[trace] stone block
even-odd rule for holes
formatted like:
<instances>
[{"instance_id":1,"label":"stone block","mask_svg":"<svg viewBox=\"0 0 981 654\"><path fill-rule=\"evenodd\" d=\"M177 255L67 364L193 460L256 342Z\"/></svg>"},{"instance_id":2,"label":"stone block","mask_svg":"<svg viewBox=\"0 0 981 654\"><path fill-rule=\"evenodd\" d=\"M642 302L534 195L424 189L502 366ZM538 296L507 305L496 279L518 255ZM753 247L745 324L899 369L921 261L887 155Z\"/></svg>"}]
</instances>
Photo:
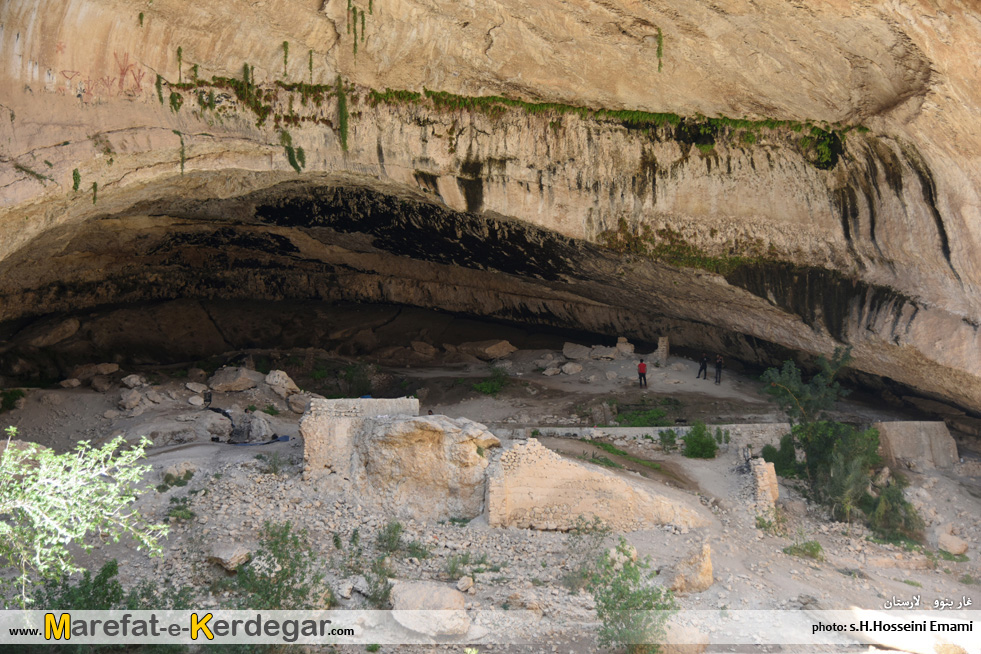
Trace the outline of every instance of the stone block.
<instances>
[{"instance_id":1,"label":"stone block","mask_svg":"<svg viewBox=\"0 0 981 654\"><path fill-rule=\"evenodd\" d=\"M941 469L950 469L958 460L957 447L944 422L896 421L898 422L880 422L873 425L880 433L880 452L887 464L894 469L906 461L912 462L918 467L926 469L936 468Z\"/></svg>"}]
</instances>

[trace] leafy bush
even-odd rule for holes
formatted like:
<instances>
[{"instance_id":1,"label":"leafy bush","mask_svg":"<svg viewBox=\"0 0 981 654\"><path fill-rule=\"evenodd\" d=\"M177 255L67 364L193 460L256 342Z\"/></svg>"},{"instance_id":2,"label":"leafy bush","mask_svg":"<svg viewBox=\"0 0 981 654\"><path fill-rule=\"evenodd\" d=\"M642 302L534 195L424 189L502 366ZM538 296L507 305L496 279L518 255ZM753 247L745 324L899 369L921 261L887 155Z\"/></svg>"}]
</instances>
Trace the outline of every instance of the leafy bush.
<instances>
[{"instance_id":1,"label":"leafy bush","mask_svg":"<svg viewBox=\"0 0 981 654\"><path fill-rule=\"evenodd\" d=\"M688 458L702 458L709 459L715 457L718 449L718 445L709 432L705 424L699 421L695 421L686 435L682 437L684 444L683 455Z\"/></svg>"},{"instance_id":2,"label":"leafy bush","mask_svg":"<svg viewBox=\"0 0 981 654\"><path fill-rule=\"evenodd\" d=\"M16 585L21 607L29 602L28 589L35 578L56 579L79 569L74 563L70 547L75 546L87 551L93 547L84 540L89 533L97 533L104 539L117 540L126 534L153 554L161 551L158 540L168 532L167 526L148 524L138 513L125 510L136 498L136 487L150 467L138 465L150 441L144 439L136 446L122 451L125 441L119 437L97 449L83 440L74 451L59 455L48 449L7 447L0 455L0 563L16 571L14 576L0 575L0 589ZM6 431L9 438L16 438L17 428L9 427Z\"/></svg>"},{"instance_id":3,"label":"leafy bush","mask_svg":"<svg viewBox=\"0 0 981 654\"><path fill-rule=\"evenodd\" d=\"M316 560L305 530L294 531L290 522L277 524L265 522L261 531L259 545L249 564L240 566L229 587L235 593L234 608L256 610L298 610L329 609L334 603L334 598L328 586L323 583L324 575L315 569Z\"/></svg>"},{"instance_id":4,"label":"leafy bush","mask_svg":"<svg viewBox=\"0 0 981 654\"><path fill-rule=\"evenodd\" d=\"M0 391L0 412L7 411L14 409L17 401L25 396L25 392L21 389L9 389L7 390Z\"/></svg>"},{"instance_id":5,"label":"leafy bush","mask_svg":"<svg viewBox=\"0 0 981 654\"><path fill-rule=\"evenodd\" d=\"M189 507L190 498L186 496L182 497L171 497L170 502L171 506L167 513L167 517L176 520L185 521L193 518L196 514Z\"/></svg>"},{"instance_id":6,"label":"leafy bush","mask_svg":"<svg viewBox=\"0 0 981 654\"><path fill-rule=\"evenodd\" d=\"M507 373L504 369L494 366L491 370L491 376L483 380L472 385L472 389L480 393L487 395L495 396L501 392L507 385L510 381Z\"/></svg>"},{"instance_id":7,"label":"leafy bush","mask_svg":"<svg viewBox=\"0 0 981 654\"><path fill-rule=\"evenodd\" d=\"M672 421L665 419L666 413L665 409L653 408L652 409L631 411L620 413L617 418L618 425L625 427L658 427L671 425Z\"/></svg>"},{"instance_id":8,"label":"leafy bush","mask_svg":"<svg viewBox=\"0 0 981 654\"><path fill-rule=\"evenodd\" d=\"M391 521L378 533L377 542L379 549L389 553L394 553L401 547L401 536L403 531L403 527L400 522L395 521Z\"/></svg>"},{"instance_id":9,"label":"leafy bush","mask_svg":"<svg viewBox=\"0 0 981 654\"><path fill-rule=\"evenodd\" d=\"M367 589L365 596L369 603L377 609L389 608L391 592L393 588L390 579L394 573L387 565L384 557L379 557L373 561L371 567L365 574Z\"/></svg>"},{"instance_id":10,"label":"leafy bush","mask_svg":"<svg viewBox=\"0 0 981 654\"><path fill-rule=\"evenodd\" d=\"M670 452L677 448L677 434L673 429L669 429L660 432L658 438L664 452Z\"/></svg>"},{"instance_id":11,"label":"leafy bush","mask_svg":"<svg viewBox=\"0 0 981 654\"><path fill-rule=\"evenodd\" d=\"M665 634L665 625L670 615L678 609L671 591L652 583L654 575L649 558L634 561L635 551L622 536L614 551L604 554L588 586L595 600L597 615L601 622L598 641L602 647L615 647L626 646L627 651L635 654L656 652Z\"/></svg>"},{"instance_id":12,"label":"leafy bush","mask_svg":"<svg viewBox=\"0 0 981 654\"><path fill-rule=\"evenodd\" d=\"M774 463L774 468L777 475L788 478L796 477L801 471L801 466L798 464L796 450L792 434L786 434L781 438L779 450L772 445L765 445L762 451L762 457L765 461Z\"/></svg>"},{"instance_id":13,"label":"leafy bush","mask_svg":"<svg viewBox=\"0 0 981 654\"><path fill-rule=\"evenodd\" d=\"M784 553L795 556L809 558L817 560L823 560L824 556L822 547L819 542L812 540L797 542L783 549Z\"/></svg>"},{"instance_id":14,"label":"leafy bush","mask_svg":"<svg viewBox=\"0 0 981 654\"><path fill-rule=\"evenodd\" d=\"M428 547L418 541L411 541L406 547L406 552L412 557L419 559L424 559L430 557L430 551Z\"/></svg>"},{"instance_id":15,"label":"leafy bush","mask_svg":"<svg viewBox=\"0 0 981 654\"><path fill-rule=\"evenodd\" d=\"M903 538L921 542L923 538L924 522L910 503L905 500L900 484L896 483L888 486L881 491L874 508L869 515L869 526L877 536L887 539Z\"/></svg>"}]
</instances>

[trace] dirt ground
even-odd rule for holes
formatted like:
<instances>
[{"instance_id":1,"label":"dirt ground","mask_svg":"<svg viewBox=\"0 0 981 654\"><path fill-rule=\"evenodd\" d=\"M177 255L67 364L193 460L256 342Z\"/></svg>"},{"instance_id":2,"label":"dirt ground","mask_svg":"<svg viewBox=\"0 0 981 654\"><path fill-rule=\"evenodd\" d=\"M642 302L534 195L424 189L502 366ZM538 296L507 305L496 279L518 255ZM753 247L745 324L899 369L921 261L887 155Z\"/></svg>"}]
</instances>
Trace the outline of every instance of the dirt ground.
<instances>
[{"instance_id":1,"label":"dirt ground","mask_svg":"<svg viewBox=\"0 0 981 654\"><path fill-rule=\"evenodd\" d=\"M923 553L872 541L863 526L828 522L826 509L812 504L795 484L781 481L779 506L784 522L772 529L760 529L751 499L751 483L736 446L712 460L695 460L629 445L630 454L660 463L659 472L574 439L541 438L543 445L588 466L590 456L602 454L623 465L614 473L654 489L670 485L712 511L711 525L695 530L652 529L624 534L643 557L649 555L657 569L669 570L707 542L710 546L715 582L708 590L678 598L684 610L881 608L886 599L921 594L927 604L940 597L973 597L980 606L981 466L973 447L961 447L965 461L949 471L908 472L910 498L928 510L927 542ZM120 561L121 577L127 585L147 577L194 585L202 606L221 602L208 583L224 574L208 563L209 544L218 537L253 544L264 520L288 520L309 530L315 548L329 570L336 558L334 534L347 542L355 529L370 534L388 521L343 498L304 484L301 477L302 445L298 429L299 414L262 384L242 392L214 393L213 406L229 409L265 408L273 430L290 440L246 447L202 440L155 445L146 458L153 469L136 507L148 517L164 520L174 497L186 497L196 517L174 523L162 557L150 559L123 543L102 545L78 560L90 569L113 557ZM381 395L416 394L422 411L468 418L494 429L595 426L603 404L624 410L659 406L674 423L772 423L786 420L753 379L725 371L721 385L695 378L696 362L671 356L664 368L649 368L649 389L638 389L635 372L638 355L611 361L584 360L581 373L545 376L540 364L545 356L560 357L558 350L520 350L495 365L505 365L507 383L496 396L479 393L472 385L491 376L491 364L474 361L385 367L311 352L252 353L250 363L287 371L303 389L327 394L361 373L368 377L373 392ZM589 594L570 592L561 582L570 554L567 534L490 528L481 517L466 525L413 523L406 525L406 540L417 539L431 548L432 556L422 561L399 559L393 563L400 579L428 578L449 582L445 570L448 558L466 551L489 554L502 571L495 578L482 573L467 601L471 610L536 603L544 616L524 637L536 645L521 648L477 643L482 651L596 652L595 615ZM66 452L79 440L101 441L120 434L133 436L148 424L197 420L206 409L189 405L188 369L176 368L116 372L111 389L102 393L87 387L29 390L20 408L1 414L0 422L18 427L20 438ZM138 412L120 410L120 377L133 372L141 373L160 399ZM840 418L858 422L907 419L907 412L855 401L839 404ZM937 558L936 531L948 523L971 546L964 561ZM805 540L818 540L824 552L823 561L785 555L784 547ZM155 491L165 471L193 471L189 485ZM387 645L380 651L462 651L459 646L414 647ZM335 570L327 577L343 586L344 576ZM709 645L711 651L731 651L728 646ZM760 646L759 651L779 651L782 646ZM709 641L725 641L719 634L708 633ZM784 645L782 651L811 651Z\"/></svg>"}]
</instances>

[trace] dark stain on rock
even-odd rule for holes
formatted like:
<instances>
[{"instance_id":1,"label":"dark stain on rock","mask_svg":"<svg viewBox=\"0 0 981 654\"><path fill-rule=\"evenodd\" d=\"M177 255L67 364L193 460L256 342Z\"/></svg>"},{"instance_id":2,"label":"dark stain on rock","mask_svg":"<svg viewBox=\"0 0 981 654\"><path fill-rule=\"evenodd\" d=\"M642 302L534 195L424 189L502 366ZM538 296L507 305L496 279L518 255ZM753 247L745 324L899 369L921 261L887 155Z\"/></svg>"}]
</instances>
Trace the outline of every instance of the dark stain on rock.
<instances>
[{"instance_id":1,"label":"dark stain on rock","mask_svg":"<svg viewBox=\"0 0 981 654\"><path fill-rule=\"evenodd\" d=\"M804 267L786 263L744 265L725 276L729 283L744 289L780 308L801 318L807 325L816 330L824 329L839 342L845 343L848 324L861 324L862 328L872 329L884 310L891 313L893 333L897 333L905 305L917 306L914 300L890 287L872 285L849 277L837 271L814 267Z\"/></svg>"},{"instance_id":2,"label":"dark stain on rock","mask_svg":"<svg viewBox=\"0 0 981 654\"><path fill-rule=\"evenodd\" d=\"M921 186L924 201L934 220L940 242L942 254L955 277L960 281L960 277L952 264L949 238L940 212L936 204L936 188L932 174L923 158L913 146L910 146L903 151L908 162L918 178Z\"/></svg>"},{"instance_id":3,"label":"dark stain on rock","mask_svg":"<svg viewBox=\"0 0 981 654\"><path fill-rule=\"evenodd\" d=\"M844 236L850 247L853 241L853 232L857 233L859 224L858 222L859 212L857 195L851 186L845 186L832 190L832 197L835 210L839 217L841 224Z\"/></svg>"},{"instance_id":4,"label":"dark stain on rock","mask_svg":"<svg viewBox=\"0 0 981 654\"><path fill-rule=\"evenodd\" d=\"M299 193L287 189L279 199L255 207L255 217L268 224L292 227L326 227L340 233L365 234L372 238L372 246L393 254L441 264L456 265L479 270L490 270L556 281L562 276L571 276L575 272L570 263L592 255L584 250L600 250L595 246L573 240L520 222L457 212L433 204L389 196L361 188L334 188L318 187Z\"/></svg>"},{"instance_id":5,"label":"dark stain on rock","mask_svg":"<svg viewBox=\"0 0 981 654\"><path fill-rule=\"evenodd\" d=\"M426 192L432 193L438 196L439 195L438 184L438 176L424 171L416 170L414 173L414 177L419 187Z\"/></svg>"},{"instance_id":6,"label":"dark stain on rock","mask_svg":"<svg viewBox=\"0 0 981 654\"><path fill-rule=\"evenodd\" d=\"M467 212L477 212L482 208L483 200L483 181L482 176L483 168L483 164L478 160L468 158L461 166L461 175L457 177L457 184L464 196L467 206Z\"/></svg>"}]
</instances>

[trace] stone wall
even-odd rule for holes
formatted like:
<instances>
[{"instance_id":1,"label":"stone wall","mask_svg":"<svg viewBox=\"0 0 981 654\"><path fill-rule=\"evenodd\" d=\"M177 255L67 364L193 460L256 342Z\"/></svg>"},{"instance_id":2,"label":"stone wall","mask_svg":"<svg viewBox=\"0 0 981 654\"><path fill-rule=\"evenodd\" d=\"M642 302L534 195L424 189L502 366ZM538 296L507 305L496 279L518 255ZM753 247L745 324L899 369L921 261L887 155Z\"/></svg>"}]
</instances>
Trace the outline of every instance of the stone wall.
<instances>
[{"instance_id":1,"label":"stone wall","mask_svg":"<svg viewBox=\"0 0 981 654\"><path fill-rule=\"evenodd\" d=\"M308 479L337 472L346 477L350 476L354 442L358 434L364 429L364 419L379 416L418 416L420 402L415 398L378 399L368 398L354 399L314 399L300 421L299 428L304 441L304 477Z\"/></svg>"},{"instance_id":2,"label":"stone wall","mask_svg":"<svg viewBox=\"0 0 981 654\"><path fill-rule=\"evenodd\" d=\"M890 467L912 467L950 469L958 460L957 447L944 422L934 422L905 421L901 422L879 422L872 426L879 430L880 440L880 453Z\"/></svg>"}]
</instances>

